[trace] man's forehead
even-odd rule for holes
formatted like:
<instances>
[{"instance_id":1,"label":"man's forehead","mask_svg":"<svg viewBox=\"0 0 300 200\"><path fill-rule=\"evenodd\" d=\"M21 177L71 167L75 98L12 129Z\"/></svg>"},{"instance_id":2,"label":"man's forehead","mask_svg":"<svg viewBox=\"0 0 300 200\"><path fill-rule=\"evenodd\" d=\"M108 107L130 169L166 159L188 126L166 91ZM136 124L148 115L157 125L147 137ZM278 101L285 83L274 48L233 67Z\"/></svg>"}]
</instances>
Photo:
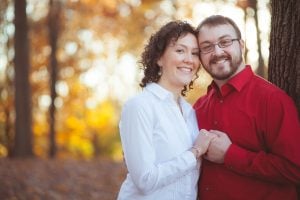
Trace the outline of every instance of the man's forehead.
<instances>
[{"instance_id":1,"label":"man's forehead","mask_svg":"<svg viewBox=\"0 0 300 200\"><path fill-rule=\"evenodd\" d=\"M222 25L218 25L212 26L206 25L202 27L201 28L199 31L198 38L199 40L206 39L210 39L210 38L214 39L226 36L226 35L230 36L234 36L235 38L236 34L234 29L231 25L227 24L220 24Z\"/></svg>"},{"instance_id":2,"label":"man's forehead","mask_svg":"<svg viewBox=\"0 0 300 200\"><path fill-rule=\"evenodd\" d=\"M199 32L212 31L218 31L220 29L227 29L233 31L234 31L234 27L233 29L232 25L228 24L222 24L218 25L206 25L202 26L200 30L199 31Z\"/></svg>"}]
</instances>

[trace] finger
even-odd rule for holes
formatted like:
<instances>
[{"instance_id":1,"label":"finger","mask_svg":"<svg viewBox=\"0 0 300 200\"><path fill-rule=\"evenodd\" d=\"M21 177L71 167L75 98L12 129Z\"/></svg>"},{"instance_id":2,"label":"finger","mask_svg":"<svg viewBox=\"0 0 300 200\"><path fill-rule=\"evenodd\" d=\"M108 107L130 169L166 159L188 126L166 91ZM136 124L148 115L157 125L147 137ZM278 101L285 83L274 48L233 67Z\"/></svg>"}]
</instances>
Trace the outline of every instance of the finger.
<instances>
[{"instance_id":1,"label":"finger","mask_svg":"<svg viewBox=\"0 0 300 200\"><path fill-rule=\"evenodd\" d=\"M206 136L207 137L211 139L217 138L220 136L212 132L209 132L205 134Z\"/></svg>"},{"instance_id":2,"label":"finger","mask_svg":"<svg viewBox=\"0 0 300 200\"><path fill-rule=\"evenodd\" d=\"M211 159L211 158L208 152L205 153L205 155L204 153L202 157L205 159L210 161Z\"/></svg>"},{"instance_id":3,"label":"finger","mask_svg":"<svg viewBox=\"0 0 300 200\"><path fill-rule=\"evenodd\" d=\"M202 134L206 136L207 136L211 133L205 129L201 129L200 132Z\"/></svg>"},{"instance_id":4,"label":"finger","mask_svg":"<svg viewBox=\"0 0 300 200\"><path fill-rule=\"evenodd\" d=\"M209 142L211 142L217 139L219 137L216 135L211 133L207 136L209 140Z\"/></svg>"},{"instance_id":5,"label":"finger","mask_svg":"<svg viewBox=\"0 0 300 200\"><path fill-rule=\"evenodd\" d=\"M225 134L226 133L216 130L210 130L210 133L212 133L218 136L221 136Z\"/></svg>"}]
</instances>

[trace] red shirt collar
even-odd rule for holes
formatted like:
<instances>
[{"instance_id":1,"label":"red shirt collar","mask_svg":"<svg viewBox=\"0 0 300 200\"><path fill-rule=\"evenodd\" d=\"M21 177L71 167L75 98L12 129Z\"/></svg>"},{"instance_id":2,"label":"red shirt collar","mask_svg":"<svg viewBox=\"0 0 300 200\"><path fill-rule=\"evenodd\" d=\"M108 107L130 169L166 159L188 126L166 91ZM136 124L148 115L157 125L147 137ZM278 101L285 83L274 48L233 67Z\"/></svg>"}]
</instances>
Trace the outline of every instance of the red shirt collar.
<instances>
[{"instance_id":1,"label":"red shirt collar","mask_svg":"<svg viewBox=\"0 0 300 200\"><path fill-rule=\"evenodd\" d=\"M225 84L219 89L215 82L213 80L212 82L209 86L208 88L208 92L209 92L213 89L214 91L218 93L222 96L225 96L232 92L235 88L236 91L241 91L241 90L250 80L254 74L252 70L250 65L246 65L245 69L244 69L236 75L233 77Z\"/></svg>"}]
</instances>

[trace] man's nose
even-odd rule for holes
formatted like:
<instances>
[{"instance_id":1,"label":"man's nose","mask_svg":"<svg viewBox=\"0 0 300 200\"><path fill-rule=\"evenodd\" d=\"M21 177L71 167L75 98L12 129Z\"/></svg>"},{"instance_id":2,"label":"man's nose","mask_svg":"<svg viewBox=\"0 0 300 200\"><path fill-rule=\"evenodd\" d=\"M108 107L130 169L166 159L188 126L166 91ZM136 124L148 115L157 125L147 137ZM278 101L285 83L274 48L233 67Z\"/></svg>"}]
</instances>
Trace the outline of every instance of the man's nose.
<instances>
[{"instance_id":1,"label":"man's nose","mask_svg":"<svg viewBox=\"0 0 300 200\"><path fill-rule=\"evenodd\" d=\"M216 55L223 53L223 48L219 47L217 43L216 45L215 43L214 48L213 50Z\"/></svg>"}]
</instances>

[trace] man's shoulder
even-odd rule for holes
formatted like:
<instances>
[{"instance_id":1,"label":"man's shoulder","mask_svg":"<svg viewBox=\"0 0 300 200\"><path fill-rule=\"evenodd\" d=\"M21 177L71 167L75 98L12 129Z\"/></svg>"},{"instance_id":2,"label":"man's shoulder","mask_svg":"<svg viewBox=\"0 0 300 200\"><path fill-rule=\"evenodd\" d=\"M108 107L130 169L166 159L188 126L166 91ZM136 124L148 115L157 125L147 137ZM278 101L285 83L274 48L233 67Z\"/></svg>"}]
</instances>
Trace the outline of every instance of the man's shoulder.
<instances>
[{"instance_id":1,"label":"man's shoulder","mask_svg":"<svg viewBox=\"0 0 300 200\"><path fill-rule=\"evenodd\" d=\"M206 94L202 96L197 99L193 106L193 108L196 110L200 108L198 107L201 107L206 103L209 101L208 94Z\"/></svg>"},{"instance_id":2,"label":"man's shoulder","mask_svg":"<svg viewBox=\"0 0 300 200\"><path fill-rule=\"evenodd\" d=\"M250 84L251 92L258 100L268 100L276 98L278 102L279 101L284 101L288 100L289 101L291 99L287 93L283 90L274 84L265 79L262 78L258 76L254 76L254 77Z\"/></svg>"},{"instance_id":3,"label":"man's shoulder","mask_svg":"<svg viewBox=\"0 0 300 200\"><path fill-rule=\"evenodd\" d=\"M252 87L255 91L259 92L261 91L262 93L267 94L280 93L285 94L285 92L280 88L274 84L263 78L259 76L255 75L253 79L250 83Z\"/></svg>"}]
</instances>

